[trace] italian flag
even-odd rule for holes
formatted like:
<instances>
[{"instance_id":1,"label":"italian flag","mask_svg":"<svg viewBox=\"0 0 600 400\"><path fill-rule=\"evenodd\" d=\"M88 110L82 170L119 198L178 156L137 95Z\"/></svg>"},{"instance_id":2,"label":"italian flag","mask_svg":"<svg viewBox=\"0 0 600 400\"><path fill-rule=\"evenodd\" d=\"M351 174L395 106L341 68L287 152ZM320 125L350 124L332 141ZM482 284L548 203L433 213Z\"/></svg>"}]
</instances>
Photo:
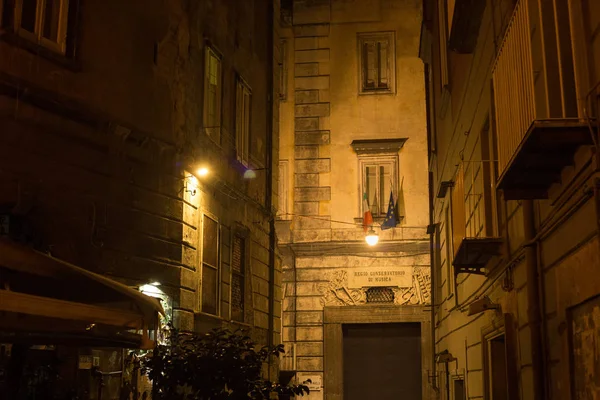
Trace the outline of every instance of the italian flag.
<instances>
[{"instance_id":1,"label":"italian flag","mask_svg":"<svg viewBox=\"0 0 600 400\"><path fill-rule=\"evenodd\" d=\"M369 206L367 193L363 193L363 208L364 212L363 221L363 228L366 233L369 227L369 226L373 224L373 217Z\"/></svg>"}]
</instances>

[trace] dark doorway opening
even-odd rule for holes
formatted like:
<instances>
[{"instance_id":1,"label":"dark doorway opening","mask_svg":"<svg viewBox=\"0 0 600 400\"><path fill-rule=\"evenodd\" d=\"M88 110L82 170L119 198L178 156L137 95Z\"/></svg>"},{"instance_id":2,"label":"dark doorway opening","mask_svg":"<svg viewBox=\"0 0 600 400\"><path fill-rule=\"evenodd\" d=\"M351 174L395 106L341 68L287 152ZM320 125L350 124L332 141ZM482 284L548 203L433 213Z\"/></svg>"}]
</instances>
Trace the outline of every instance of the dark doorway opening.
<instances>
[{"instance_id":1,"label":"dark doorway opening","mask_svg":"<svg viewBox=\"0 0 600 400\"><path fill-rule=\"evenodd\" d=\"M489 340L489 360L490 364L489 369L489 375L491 398L495 400L508 400L507 366L506 361L506 348L504 335L501 335Z\"/></svg>"},{"instance_id":2,"label":"dark doorway opening","mask_svg":"<svg viewBox=\"0 0 600 400\"><path fill-rule=\"evenodd\" d=\"M343 324L343 390L345 400L361 400L365 399L392 400L422 400L421 363L421 331L419 323L386 323L384 324Z\"/></svg>"}]
</instances>

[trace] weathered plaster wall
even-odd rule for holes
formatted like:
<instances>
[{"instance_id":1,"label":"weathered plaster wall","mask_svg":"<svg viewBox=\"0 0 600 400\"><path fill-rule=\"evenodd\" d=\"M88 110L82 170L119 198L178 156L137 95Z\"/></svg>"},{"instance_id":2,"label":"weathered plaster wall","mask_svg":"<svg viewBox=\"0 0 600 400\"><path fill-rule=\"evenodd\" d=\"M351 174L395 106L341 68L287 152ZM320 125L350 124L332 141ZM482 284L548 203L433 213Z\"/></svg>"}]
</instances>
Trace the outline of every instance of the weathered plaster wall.
<instances>
[{"instance_id":1,"label":"weathered plaster wall","mask_svg":"<svg viewBox=\"0 0 600 400\"><path fill-rule=\"evenodd\" d=\"M75 59L55 61L10 40L10 26L0 32L0 203L9 211L27 220L31 244L55 256L133 285L158 281L174 301L174 321L180 328L201 330L229 322L230 284L230 235L238 231L247 232L249 250L245 326L257 326L256 337L266 343L270 294L269 237L271 210L266 209L266 175L263 171L252 183L242 179L243 167L234 159L234 135L235 73L241 74L252 88L251 151L254 167L265 167L269 126L274 125L274 166L278 166L278 102L273 101L273 121L269 121L269 99L278 99L278 86L269 94L269 28L267 0L236 2L207 1L193 2L174 0L165 2L85 1L80 11ZM221 223L221 312L219 318L200 314L202 234L201 220L204 212ZM204 51L207 39L220 51L223 58L223 77L221 143L213 143L202 131ZM276 256L274 322L276 343L280 339L281 267ZM210 176L196 184L184 178L200 164L209 165ZM279 48L273 48L274 78L277 83ZM275 1L274 20L278 22L279 4ZM194 196L184 189L198 186ZM272 194L276 205L277 193L275 189ZM278 31L273 41L278 45Z\"/></svg>"}]
</instances>

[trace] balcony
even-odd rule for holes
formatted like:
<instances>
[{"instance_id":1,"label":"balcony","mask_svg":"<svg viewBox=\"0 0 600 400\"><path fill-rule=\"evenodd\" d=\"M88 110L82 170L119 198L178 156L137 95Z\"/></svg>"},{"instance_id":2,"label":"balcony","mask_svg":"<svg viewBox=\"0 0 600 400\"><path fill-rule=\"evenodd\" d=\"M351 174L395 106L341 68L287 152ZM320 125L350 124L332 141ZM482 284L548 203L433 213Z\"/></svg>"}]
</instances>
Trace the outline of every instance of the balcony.
<instances>
[{"instance_id":1,"label":"balcony","mask_svg":"<svg viewBox=\"0 0 600 400\"><path fill-rule=\"evenodd\" d=\"M452 16L450 23L450 33L448 43L450 49L458 53L465 54L469 54L473 52L477 43L478 37L483 15L487 2L479 0L454 0L447 3L449 17L451 14Z\"/></svg>"},{"instance_id":2,"label":"balcony","mask_svg":"<svg viewBox=\"0 0 600 400\"><path fill-rule=\"evenodd\" d=\"M592 136L593 128L588 119L580 118L577 103L569 19L563 16L568 15L567 2L540 2L532 0L519 0L499 51L492 74L493 79L499 175L497 188L503 190L505 200L528 199L548 199L548 190L553 184L560 183L561 173L565 167L573 165L574 154L580 146L593 144Z\"/></svg>"},{"instance_id":3,"label":"balcony","mask_svg":"<svg viewBox=\"0 0 600 400\"><path fill-rule=\"evenodd\" d=\"M495 229L494 224L495 217L494 208L493 163L488 161L469 161L460 163L452 193L452 240L454 255L453 263L455 270L455 274L464 273L470 273L484 275L486 266L492 257L501 255L502 239L494 236Z\"/></svg>"}]
</instances>

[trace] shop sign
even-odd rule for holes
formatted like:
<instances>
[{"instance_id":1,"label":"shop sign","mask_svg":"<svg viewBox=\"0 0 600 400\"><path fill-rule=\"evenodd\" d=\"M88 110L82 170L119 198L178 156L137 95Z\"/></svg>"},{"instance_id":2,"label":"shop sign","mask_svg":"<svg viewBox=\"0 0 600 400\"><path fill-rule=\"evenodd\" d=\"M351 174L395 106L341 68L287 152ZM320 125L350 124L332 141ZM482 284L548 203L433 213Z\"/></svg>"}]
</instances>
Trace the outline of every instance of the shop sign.
<instances>
[{"instance_id":1,"label":"shop sign","mask_svg":"<svg viewBox=\"0 0 600 400\"><path fill-rule=\"evenodd\" d=\"M348 287L351 288L374 287L412 287L413 285L412 279L413 271L413 267L362 267L358 268L352 268L347 270L348 282Z\"/></svg>"},{"instance_id":2,"label":"shop sign","mask_svg":"<svg viewBox=\"0 0 600 400\"><path fill-rule=\"evenodd\" d=\"M319 375L298 374L298 383L307 386L311 392L314 391L320 391L322 388L322 377L323 376Z\"/></svg>"},{"instance_id":3,"label":"shop sign","mask_svg":"<svg viewBox=\"0 0 600 400\"><path fill-rule=\"evenodd\" d=\"M93 364L93 357L90 355L80 355L79 358L78 368L84 370L88 370L92 368Z\"/></svg>"}]
</instances>

